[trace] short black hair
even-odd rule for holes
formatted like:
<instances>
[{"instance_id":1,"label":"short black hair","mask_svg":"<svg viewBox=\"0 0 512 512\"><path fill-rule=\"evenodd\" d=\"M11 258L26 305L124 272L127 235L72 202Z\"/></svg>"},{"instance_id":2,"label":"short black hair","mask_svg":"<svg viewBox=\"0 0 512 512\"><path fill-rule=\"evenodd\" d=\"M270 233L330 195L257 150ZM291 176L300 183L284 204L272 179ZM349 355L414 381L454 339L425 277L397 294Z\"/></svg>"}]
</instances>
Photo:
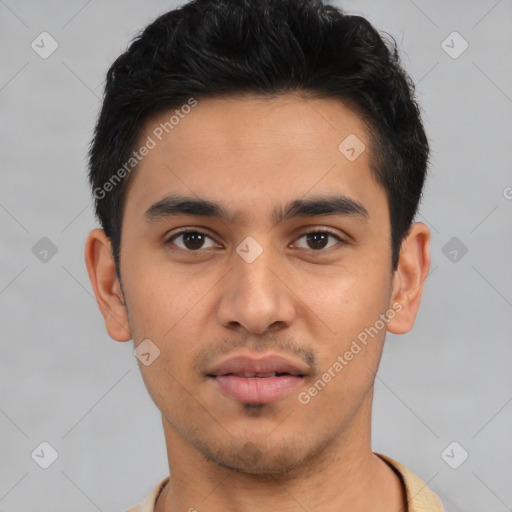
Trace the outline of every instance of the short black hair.
<instances>
[{"instance_id":1,"label":"short black hair","mask_svg":"<svg viewBox=\"0 0 512 512\"><path fill-rule=\"evenodd\" d=\"M396 270L402 242L409 230L418 209L428 165L429 147L414 94L414 84L401 65L396 43L392 37L382 37L364 17L346 14L339 8L319 0L193 0L159 17L144 29L115 61L107 72L104 99L89 151L89 179L93 190L96 214L112 245L117 274L120 278L120 248L124 198L133 172L127 167L146 122L152 115L202 99L251 93L269 97L292 92L318 98L338 98L357 112L364 121L370 135L371 168L376 181L385 189L390 214L392 270Z\"/></svg>"}]
</instances>

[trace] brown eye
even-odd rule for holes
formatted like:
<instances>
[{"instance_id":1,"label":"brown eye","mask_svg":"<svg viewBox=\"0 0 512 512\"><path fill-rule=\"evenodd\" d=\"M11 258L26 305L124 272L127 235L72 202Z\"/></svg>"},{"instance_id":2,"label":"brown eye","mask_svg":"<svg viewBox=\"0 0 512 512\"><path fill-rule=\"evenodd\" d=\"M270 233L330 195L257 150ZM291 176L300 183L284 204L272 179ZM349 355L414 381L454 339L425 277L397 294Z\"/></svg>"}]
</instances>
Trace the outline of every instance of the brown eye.
<instances>
[{"instance_id":1,"label":"brown eye","mask_svg":"<svg viewBox=\"0 0 512 512\"><path fill-rule=\"evenodd\" d=\"M306 239L306 247L302 246L302 248L310 249L318 251L323 249L330 248L338 242L343 243L343 240L336 235L330 231L322 231L318 231L306 233L298 239ZM333 243L329 245L329 238L337 240Z\"/></svg>"},{"instance_id":2,"label":"brown eye","mask_svg":"<svg viewBox=\"0 0 512 512\"><path fill-rule=\"evenodd\" d=\"M311 233L306 236L307 243L309 244L311 248L316 249L324 249L328 241L329 235L324 233Z\"/></svg>"},{"instance_id":3,"label":"brown eye","mask_svg":"<svg viewBox=\"0 0 512 512\"><path fill-rule=\"evenodd\" d=\"M203 248L212 248L216 247L216 243L207 235L201 232L197 231L186 231L174 235L165 243L169 244L173 244L181 249L189 251L196 251ZM205 246L205 242L210 239L211 243L209 246Z\"/></svg>"}]
</instances>

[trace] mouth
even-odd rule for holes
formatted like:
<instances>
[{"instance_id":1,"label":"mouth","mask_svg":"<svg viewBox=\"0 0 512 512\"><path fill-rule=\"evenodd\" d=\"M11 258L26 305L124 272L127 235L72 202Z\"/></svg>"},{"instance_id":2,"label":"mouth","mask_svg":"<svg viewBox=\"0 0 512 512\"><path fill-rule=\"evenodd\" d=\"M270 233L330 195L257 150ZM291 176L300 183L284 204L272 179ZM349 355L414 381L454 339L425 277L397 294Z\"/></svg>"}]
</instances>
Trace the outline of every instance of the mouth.
<instances>
[{"instance_id":1,"label":"mouth","mask_svg":"<svg viewBox=\"0 0 512 512\"><path fill-rule=\"evenodd\" d=\"M231 399L244 404L264 404L278 401L286 397L302 384L307 373L307 369L303 363L291 361L280 356L266 356L257 359L249 356L241 357L239 356L228 360L218 365L207 373L207 377L213 381L221 393Z\"/></svg>"},{"instance_id":2,"label":"mouth","mask_svg":"<svg viewBox=\"0 0 512 512\"><path fill-rule=\"evenodd\" d=\"M208 375L209 377L213 377L234 376L246 378L267 378L287 376L304 377L304 375L300 374L296 374L285 372L279 372L257 373L251 373L246 372L242 373L225 373L217 375Z\"/></svg>"}]
</instances>

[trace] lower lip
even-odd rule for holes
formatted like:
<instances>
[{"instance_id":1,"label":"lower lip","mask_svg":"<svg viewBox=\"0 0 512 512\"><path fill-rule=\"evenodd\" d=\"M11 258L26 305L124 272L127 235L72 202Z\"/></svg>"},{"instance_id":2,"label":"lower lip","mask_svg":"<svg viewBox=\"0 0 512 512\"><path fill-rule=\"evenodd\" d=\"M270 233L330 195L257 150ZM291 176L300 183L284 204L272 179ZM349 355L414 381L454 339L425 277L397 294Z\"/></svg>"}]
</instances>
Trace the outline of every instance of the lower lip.
<instances>
[{"instance_id":1,"label":"lower lip","mask_svg":"<svg viewBox=\"0 0 512 512\"><path fill-rule=\"evenodd\" d=\"M285 397L289 394L303 382L303 378L296 376L289 375L277 377L249 378L232 375L214 376L214 381L219 385L222 392L229 397L240 402L245 403L261 404L274 402Z\"/></svg>"}]
</instances>

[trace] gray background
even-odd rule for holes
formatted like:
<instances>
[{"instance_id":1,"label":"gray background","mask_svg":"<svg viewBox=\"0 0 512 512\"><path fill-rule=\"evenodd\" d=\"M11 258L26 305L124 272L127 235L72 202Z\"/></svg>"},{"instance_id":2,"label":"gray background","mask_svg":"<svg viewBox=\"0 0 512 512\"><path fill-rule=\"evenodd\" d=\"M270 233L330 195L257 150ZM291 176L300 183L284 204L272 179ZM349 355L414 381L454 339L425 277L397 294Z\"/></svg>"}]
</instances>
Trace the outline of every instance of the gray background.
<instances>
[{"instance_id":1,"label":"gray background","mask_svg":"<svg viewBox=\"0 0 512 512\"><path fill-rule=\"evenodd\" d=\"M83 258L84 241L89 230L96 226L86 179L85 155L100 104L105 70L140 28L177 3L159 0L76 0L70 1L0 0L0 102L1 158L0 227L1 231L0 276L1 353L0 362L0 511L78 512L121 511L141 500L168 471L159 413L144 388L131 343L116 343L108 337L90 287ZM512 45L512 2L508 0L450 1L398 0L373 2L347 1L338 4L368 17L378 28L393 35L402 49L404 63L414 79L432 146L432 166L419 219L432 229L432 266L415 330L404 336L388 336L376 385L372 448L403 462L444 499L447 510L473 512L512 510L512 335L512 187L512 69L509 56ZM43 30L49 32L60 46L48 59L42 59L30 46ZM60 454L48 469L42 469L30 455L45 440ZM441 43L456 30L470 45L457 59L447 54ZM47 236L58 250L45 258L32 247ZM454 440L462 447L447 451L452 466L461 462L464 448L470 457L455 470L443 460L442 453ZM451 53L461 51L462 39L447 39Z\"/></svg>"}]
</instances>

